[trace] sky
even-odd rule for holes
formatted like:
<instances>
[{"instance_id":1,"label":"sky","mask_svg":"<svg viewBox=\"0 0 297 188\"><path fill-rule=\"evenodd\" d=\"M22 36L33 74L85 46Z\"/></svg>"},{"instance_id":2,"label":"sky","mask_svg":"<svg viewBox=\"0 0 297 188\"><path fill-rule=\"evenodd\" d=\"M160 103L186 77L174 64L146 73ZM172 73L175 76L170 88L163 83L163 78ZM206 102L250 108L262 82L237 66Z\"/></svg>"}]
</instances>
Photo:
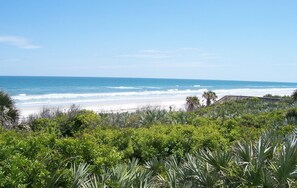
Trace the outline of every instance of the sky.
<instances>
[{"instance_id":1,"label":"sky","mask_svg":"<svg viewBox=\"0 0 297 188\"><path fill-rule=\"evenodd\" d=\"M42 1L32 0L2 0L0 4L0 75L53 76L137 77L146 78L168 78L234 80L297 82L297 1L293 0L280 1L276 0L250 0L246 1L224 0L142 0L112 0L108 1L98 0L79 1L67 0L46 0Z\"/></svg>"}]
</instances>

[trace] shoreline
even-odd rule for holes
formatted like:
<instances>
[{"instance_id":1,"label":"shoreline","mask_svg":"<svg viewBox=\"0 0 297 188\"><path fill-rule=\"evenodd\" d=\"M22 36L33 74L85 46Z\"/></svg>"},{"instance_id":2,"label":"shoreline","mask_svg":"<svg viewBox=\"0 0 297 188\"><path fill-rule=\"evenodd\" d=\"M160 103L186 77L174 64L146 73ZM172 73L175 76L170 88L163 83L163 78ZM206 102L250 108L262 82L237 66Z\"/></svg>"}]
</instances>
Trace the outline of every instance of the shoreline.
<instances>
[{"instance_id":1,"label":"shoreline","mask_svg":"<svg viewBox=\"0 0 297 188\"><path fill-rule=\"evenodd\" d=\"M45 108L54 109L59 109L62 111L66 111L73 105L75 105L81 109L91 110L97 113L110 113L133 112L146 107L158 108L168 110L169 110L171 106L173 110L184 110L185 104L185 98L181 100L166 100L168 101L163 100L159 100L141 101L143 102L138 101L132 102L134 103L127 101L122 101L119 103L115 102L103 103L71 103L63 105L48 105L32 107L17 107L20 111L21 116L20 114L21 119L27 117L31 115L38 114Z\"/></svg>"},{"instance_id":2,"label":"shoreline","mask_svg":"<svg viewBox=\"0 0 297 188\"><path fill-rule=\"evenodd\" d=\"M68 110L70 106L74 104L82 109L92 110L98 113L127 112L132 112L142 108L149 107L156 107L161 109L165 109L169 110L171 106L172 110L184 110L186 102L186 97L196 95L203 103L202 94L207 89L201 89L193 92L179 91L177 91L181 93L167 93L162 95L156 94L143 95L139 95L139 93L135 92L136 95L127 95L127 92L119 93L117 97L103 98L97 97L92 100L88 99L82 100L76 100L66 99L69 101L61 102L53 102L41 101L37 103L22 104L17 102L16 103L17 108L20 110L20 115L21 119L36 114L40 113L44 108L57 109L64 111ZM212 90L217 94L218 98L217 100L227 95L232 95L251 96L260 97L266 94L269 94L283 96L290 95L296 88L270 88L268 89L242 89ZM103 95L100 93L96 95ZM85 93L80 95L86 95Z\"/></svg>"}]
</instances>

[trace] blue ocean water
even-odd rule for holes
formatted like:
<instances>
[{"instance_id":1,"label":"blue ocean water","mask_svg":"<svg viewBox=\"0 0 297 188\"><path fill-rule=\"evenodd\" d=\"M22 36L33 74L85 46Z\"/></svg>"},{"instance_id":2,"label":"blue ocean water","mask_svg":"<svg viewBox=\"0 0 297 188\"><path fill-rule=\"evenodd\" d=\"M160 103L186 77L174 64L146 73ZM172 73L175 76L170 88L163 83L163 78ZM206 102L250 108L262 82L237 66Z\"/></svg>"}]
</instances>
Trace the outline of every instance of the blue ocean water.
<instances>
[{"instance_id":1,"label":"blue ocean water","mask_svg":"<svg viewBox=\"0 0 297 188\"><path fill-rule=\"evenodd\" d=\"M158 91L174 89L183 90L192 89L190 90L205 88L211 90L223 89L264 88L270 89L273 88L297 88L297 83L266 82L242 81L233 81L211 80L201 80L179 79L160 79L138 78L111 78L89 77L40 77L18 76L0 76L0 90L3 90L7 92L11 95L18 95L22 94L29 95L35 95L50 94L54 93L58 94L67 93L105 93L129 91L139 92L140 91Z\"/></svg>"},{"instance_id":2,"label":"blue ocean water","mask_svg":"<svg viewBox=\"0 0 297 188\"><path fill-rule=\"evenodd\" d=\"M297 87L297 83L265 82L243 81L198 80L174 79L158 79L136 78L110 78L88 77L35 77L13 76L0 76L0 89L9 93L14 99L19 107L39 106L48 105L57 105L75 103L81 104L90 103L100 105L107 101L118 103L125 101L139 100L139 101L160 99L165 100L168 98L184 98L189 95L200 95L207 90L214 90L220 95L232 94L251 95L262 95L267 93L278 94L288 94Z\"/></svg>"}]
</instances>

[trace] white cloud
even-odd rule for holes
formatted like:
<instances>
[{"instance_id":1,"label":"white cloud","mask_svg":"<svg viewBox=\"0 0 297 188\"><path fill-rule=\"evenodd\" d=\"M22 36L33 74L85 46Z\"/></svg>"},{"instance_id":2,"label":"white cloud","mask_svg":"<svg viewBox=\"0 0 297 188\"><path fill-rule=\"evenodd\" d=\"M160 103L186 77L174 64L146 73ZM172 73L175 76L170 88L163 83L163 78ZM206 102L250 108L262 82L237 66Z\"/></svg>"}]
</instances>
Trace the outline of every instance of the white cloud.
<instances>
[{"instance_id":1,"label":"white cloud","mask_svg":"<svg viewBox=\"0 0 297 188\"><path fill-rule=\"evenodd\" d=\"M125 54L120 56L123 57L139 58L168 58L172 56L172 52L170 51L153 50L139 50L138 52L130 54Z\"/></svg>"},{"instance_id":2,"label":"white cloud","mask_svg":"<svg viewBox=\"0 0 297 188\"><path fill-rule=\"evenodd\" d=\"M183 47L185 48L180 48L168 50L159 50L155 49L145 50L140 50L133 53L128 54L120 55L121 60L120 61L122 65L125 62L127 62L126 65L140 67L149 69L152 68L172 68L178 70L186 68L198 70L196 69L201 68L207 69L214 68L219 68L227 65L220 63L223 58L214 53L208 52L204 49L188 47Z\"/></svg>"},{"instance_id":3,"label":"white cloud","mask_svg":"<svg viewBox=\"0 0 297 188\"><path fill-rule=\"evenodd\" d=\"M36 49L41 48L41 46L34 44L29 40L27 38L16 36L0 36L0 43L8 45L17 46L15 47L26 49Z\"/></svg>"},{"instance_id":4,"label":"white cloud","mask_svg":"<svg viewBox=\"0 0 297 188\"><path fill-rule=\"evenodd\" d=\"M197 48L185 47L186 48L182 48L171 50L158 50L154 49L146 50L140 50L134 53L128 54L120 55L120 57L135 58L143 58L160 59L164 59L182 57L189 57L202 59L206 59L217 58L215 54L209 53L204 52L202 49Z\"/></svg>"}]
</instances>

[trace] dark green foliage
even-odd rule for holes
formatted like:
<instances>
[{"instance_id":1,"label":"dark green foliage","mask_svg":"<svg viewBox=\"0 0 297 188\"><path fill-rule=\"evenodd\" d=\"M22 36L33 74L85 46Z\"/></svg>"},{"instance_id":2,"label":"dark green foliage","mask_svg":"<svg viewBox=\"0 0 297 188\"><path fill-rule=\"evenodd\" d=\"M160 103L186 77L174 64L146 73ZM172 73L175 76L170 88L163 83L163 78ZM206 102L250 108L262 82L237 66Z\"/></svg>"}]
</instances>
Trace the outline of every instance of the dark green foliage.
<instances>
[{"instance_id":1,"label":"dark green foliage","mask_svg":"<svg viewBox=\"0 0 297 188\"><path fill-rule=\"evenodd\" d=\"M19 114L18 115L18 110L15 108L14 103L14 102L10 96L6 93L2 91L0 91L0 125L2 125L6 127L7 128L12 128L13 125L17 122Z\"/></svg>"},{"instance_id":2,"label":"dark green foliage","mask_svg":"<svg viewBox=\"0 0 297 188\"><path fill-rule=\"evenodd\" d=\"M296 187L297 179L296 174L297 166L297 147L296 136L290 135L282 138L270 133L262 135L257 141L239 143L228 150L200 150L193 154L187 154L184 158L180 159L174 156L171 156L162 160L154 158L143 165L140 164L136 158L126 163L118 163L115 167L106 169L98 180L87 179L90 181L108 187L164 187L168 188L175 187L191 188L198 187Z\"/></svg>"},{"instance_id":3,"label":"dark green foliage","mask_svg":"<svg viewBox=\"0 0 297 188\"><path fill-rule=\"evenodd\" d=\"M281 187L296 186L296 139L295 135L297 114L296 104L286 98L276 102L267 102L256 99L249 99L202 107L192 112L176 111L167 111L159 109L149 108L130 113L97 114L91 111L83 110L73 107L67 112L45 109L39 116L33 116L23 123L29 126L30 130L10 130L0 127L0 187L133 187L261 187ZM262 132L273 132L266 134Z\"/></svg>"},{"instance_id":4,"label":"dark green foliage","mask_svg":"<svg viewBox=\"0 0 297 188\"><path fill-rule=\"evenodd\" d=\"M213 102L215 102L218 97L217 96L215 92L211 91L206 91L208 92L204 92L202 96L202 97L206 99L206 105L208 106Z\"/></svg>"},{"instance_id":5,"label":"dark green foliage","mask_svg":"<svg viewBox=\"0 0 297 188\"><path fill-rule=\"evenodd\" d=\"M254 99L246 99L235 101L228 102L221 104L216 104L208 107L196 109L196 114L207 117L215 119L220 118L232 118L240 116L247 114L250 114L255 115L268 112L272 112L278 110L284 110L292 108L297 107L297 104L292 104L291 100L286 98L282 98L280 101L274 102L270 102L261 100L257 98L252 98Z\"/></svg>"},{"instance_id":6,"label":"dark green foliage","mask_svg":"<svg viewBox=\"0 0 297 188\"><path fill-rule=\"evenodd\" d=\"M199 101L198 97L194 96L190 96L186 98L186 110L189 112L194 110L200 107L201 103L200 105L200 99Z\"/></svg>"},{"instance_id":7,"label":"dark green foliage","mask_svg":"<svg viewBox=\"0 0 297 188\"><path fill-rule=\"evenodd\" d=\"M292 124L297 125L297 109L291 109L287 111L285 115L286 119L288 123L288 124Z\"/></svg>"},{"instance_id":8,"label":"dark green foliage","mask_svg":"<svg viewBox=\"0 0 297 188\"><path fill-rule=\"evenodd\" d=\"M50 118L40 118L36 117L31 119L28 123L30 127L33 131L45 131L55 133L58 135L67 136L74 136L76 133L81 131L87 128L94 127L100 125L101 119L101 117L95 113L91 111L83 110L77 110L74 112L70 110L66 113L59 113L54 117L50 116Z\"/></svg>"},{"instance_id":9,"label":"dark green foliage","mask_svg":"<svg viewBox=\"0 0 297 188\"><path fill-rule=\"evenodd\" d=\"M56 117L54 120L55 121L60 125L60 130L62 135L65 136L73 136L74 134L83 130L90 127L95 127L95 126L100 124L100 116L91 111L81 110L83 111L79 111L71 116L62 114Z\"/></svg>"},{"instance_id":10,"label":"dark green foliage","mask_svg":"<svg viewBox=\"0 0 297 188\"><path fill-rule=\"evenodd\" d=\"M297 101L297 88L292 94L291 96L294 101Z\"/></svg>"}]
</instances>

